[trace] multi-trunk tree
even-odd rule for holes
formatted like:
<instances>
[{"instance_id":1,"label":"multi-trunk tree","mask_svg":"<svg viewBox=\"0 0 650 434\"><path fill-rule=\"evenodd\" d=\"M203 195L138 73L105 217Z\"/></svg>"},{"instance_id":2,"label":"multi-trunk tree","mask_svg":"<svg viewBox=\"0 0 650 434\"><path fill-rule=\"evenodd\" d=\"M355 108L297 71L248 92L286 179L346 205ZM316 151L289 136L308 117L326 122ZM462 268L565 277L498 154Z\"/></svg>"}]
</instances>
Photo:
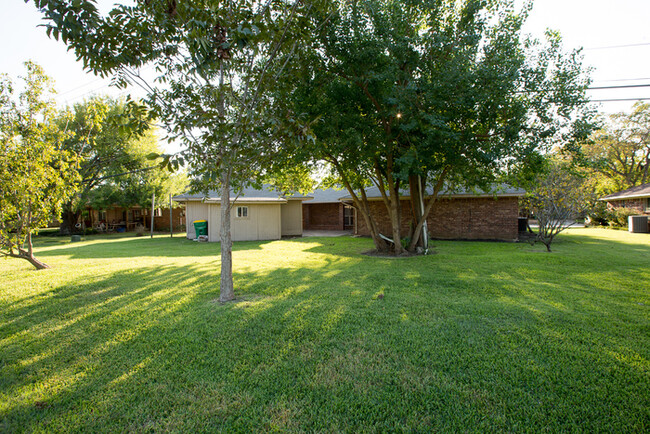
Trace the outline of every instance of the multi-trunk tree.
<instances>
[{"instance_id":1,"label":"multi-trunk tree","mask_svg":"<svg viewBox=\"0 0 650 434\"><path fill-rule=\"evenodd\" d=\"M585 178L576 171L574 166L557 158L549 158L544 165L527 186L527 192L522 204L524 209L538 220L538 231L532 241L544 244L548 252L551 252L551 245L558 234L574 224L576 219L582 216L588 210L591 191L588 185L585 185Z\"/></svg>"},{"instance_id":2,"label":"multi-trunk tree","mask_svg":"<svg viewBox=\"0 0 650 434\"><path fill-rule=\"evenodd\" d=\"M101 16L91 1L33 0L47 20L47 33L67 43L90 70L115 77L117 85L136 84L148 91L146 101L153 114L166 129L170 138L182 142L186 148L179 155L168 156L166 163L173 168L187 163L196 190L206 192L217 187L221 192L221 301L234 299L230 226L231 202L241 188L251 183L258 174L275 166L282 158L280 137L300 137L303 129L289 116L279 115L271 92L276 85L290 80L286 73L286 66L312 28L310 18L313 10L322 8L318 1L249 0L241 1L191 0L139 1L133 6L116 5L107 16ZM276 134L285 125L291 126L292 134L280 136ZM145 65L152 65L148 75L140 72Z\"/></svg>"},{"instance_id":3,"label":"multi-trunk tree","mask_svg":"<svg viewBox=\"0 0 650 434\"><path fill-rule=\"evenodd\" d=\"M457 187L489 189L503 174L521 170L552 145L564 145L584 136L590 129L590 114L585 108L587 101L584 91L589 82L581 66L579 52L563 53L558 35L549 32L546 44L523 37L521 28L529 8L517 13L513 1L490 2L474 0L458 1L452 0L414 1L372 0L341 2L312 44L302 51L298 88L289 95L303 119L314 120L313 129L318 140L302 155L329 163L339 183L347 188L360 215L364 219L378 250L393 249L396 255L404 252L400 239L409 235L408 250L414 250L423 237L423 227L441 192ZM393 246L389 246L381 236L364 191L369 184L377 187L391 221ZM402 232L403 196L409 196L413 218L408 235Z\"/></svg>"},{"instance_id":4,"label":"multi-trunk tree","mask_svg":"<svg viewBox=\"0 0 650 434\"><path fill-rule=\"evenodd\" d=\"M0 76L0 256L25 259L38 269L49 268L46 264L34 257L31 236L59 215L62 204L74 194L79 180L75 156L61 147L66 135L57 123L54 102L49 97L53 91L50 79L45 75L41 67L28 61L24 91L15 99L13 82L7 77Z\"/></svg>"}]
</instances>

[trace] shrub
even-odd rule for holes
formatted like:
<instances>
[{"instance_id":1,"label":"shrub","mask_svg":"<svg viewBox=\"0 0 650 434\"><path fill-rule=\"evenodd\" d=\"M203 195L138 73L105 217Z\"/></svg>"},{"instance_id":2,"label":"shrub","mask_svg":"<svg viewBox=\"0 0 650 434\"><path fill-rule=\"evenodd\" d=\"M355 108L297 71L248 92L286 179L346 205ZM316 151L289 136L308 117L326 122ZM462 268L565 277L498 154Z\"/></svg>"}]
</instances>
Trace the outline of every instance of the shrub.
<instances>
[{"instance_id":1,"label":"shrub","mask_svg":"<svg viewBox=\"0 0 650 434\"><path fill-rule=\"evenodd\" d=\"M633 215L637 215L638 211L632 208L620 207L612 210L611 214L610 225L617 227L627 227L628 223L628 217Z\"/></svg>"},{"instance_id":2,"label":"shrub","mask_svg":"<svg viewBox=\"0 0 650 434\"><path fill-rule=\"evenodd\" d=\"M591 226L608 226L609 222L612 217L612 213L607 207L606 203L598 201L594 204L589 211L587 217L587 224Z\"/></svg>"}]
</instances>

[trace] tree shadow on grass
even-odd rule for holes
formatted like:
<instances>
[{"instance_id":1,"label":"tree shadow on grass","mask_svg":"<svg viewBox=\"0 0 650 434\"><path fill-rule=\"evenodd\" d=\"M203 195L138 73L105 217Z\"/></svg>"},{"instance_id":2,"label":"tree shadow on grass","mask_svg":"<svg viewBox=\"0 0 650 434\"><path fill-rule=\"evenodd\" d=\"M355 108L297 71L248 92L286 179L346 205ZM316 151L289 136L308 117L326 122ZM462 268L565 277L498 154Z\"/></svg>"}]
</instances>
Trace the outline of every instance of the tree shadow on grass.
<instances>
[{"instance_id":1,"label":"tree shadow on grass","mask_svg":"<svg viewBox=\"0 0 650 434\"><path fill-rule=\"evenodd\" d=\"M98 431L325 430L421 430L512 429L518 427L565 430L582 426L612 430L641 428L647 417L647 319L641 306L624 309L626 299L638 296L640 290L603 287L598 276L573 275L569 281L560 274L573 270L572 258L540 256L521 265L525 253L504 249L491 254L498 256L486 265L487 253L481 249L473 263L442 254L411 261L382 261L375 258L340 256L319 243L305 250L325 256L319 265L277 268L259 271L236 269L237 295L243 302L218 304L218 272L198 266L149 267L109 273L80 284L70 283L12 305L1 315L9 321L0 325L0 392L6 401L0 413L2 430ZM510 257L510 262L498 269L496 263Z\"/></svg>"},{"instance_id":2,"label":"tree shadow on grass","mask_svg":"<svg viewBox=\"0 0 650 434\"><path fill-rule=\"evenodd\" d=\"M104 236L95 238L88 236L84 241L75 243L68 242L51 245L39 243L36 244L37 250L35 254L38 257L67 256L74 259L92 259L146 257L202 257L220 255L220 243L200 243L180 237L173 238L161 237L152 238L144 237L120 237L116 236L108 239ZM233 243L233 251L259 250L265 245L274 241L243 241Z\"/></svg>"}]
</instances>

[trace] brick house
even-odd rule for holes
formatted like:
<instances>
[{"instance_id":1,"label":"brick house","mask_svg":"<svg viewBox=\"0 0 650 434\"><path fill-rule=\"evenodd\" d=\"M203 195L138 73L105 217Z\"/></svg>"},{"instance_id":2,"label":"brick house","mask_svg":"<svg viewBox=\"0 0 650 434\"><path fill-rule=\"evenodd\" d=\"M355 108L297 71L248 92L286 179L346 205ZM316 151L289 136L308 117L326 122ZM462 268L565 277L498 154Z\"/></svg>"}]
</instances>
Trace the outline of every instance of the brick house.
<instances>
[{"instance_id":1,"label":"brick house","mask_svg":"<svg viewBox=\"0 0 650 434\"><path fill-rule=\"evenodd\" d=\"M114 205L102 210L95 209L88 207L83 218L86 227L100 228L103 223L103 230L115 230L122 228L127 231L133 231L137 225L142 225L146 230L150 229L151 223L151 209L138 206L124 207ZM169 231L170 227L170 217L169 208L156 208L154 212L153 226L155 231ZM172 207L172 214L171 218L174 231L179 231L184 229L185 223L185 217L184 208L179 206Z\"/></svg>"},{"instance_id":2,"label":"brick house","mask_svg":"<svg viewBox=\"0 0 650 434\"><path fill-rule=\"evenodd\" d=\"M318 189L308 195L314 199L302 203L303 230L352 230L354 227L354 208L348 204L344 203L339 199L348 194L345 190L325 189Z\"/></svg>"},{"instance_id":3,"label":"brick house","mask_svg":"<svg viewBox=\"0 0 650 434\"><path fill-rule=\"evenodd\" d=\"M608 208L613 209L624 207L634 209L641 215L650 215L650 183L647 183L608 195L598 200L607 202Z\"/></svg>"},{"instance_id":4,"label":"brick house","mask_svg":"<svg viewBox=\"0 0 650 434\"><path fill-rule=\"evenodd\" d=\"M505 187L494 193L481 192L477 193L472 192L442 193L427 219L428 230L432 239L494 240L511 241L517 241L518 235L519 199L525 194L524 190ZM392 232L389 217L384 203L378 189L373 188L366 191L373 216L376 220L381 233L390 236ZM402 211L402 233L406 235L409 231L409 226L412 220L412 212L409 194L405 191L401 201ZM362 217L357 215L355 209L354 224L354 234L366 236L370 233ZM350 203L351 197L342 197L342 201Z\"/></svg>"}]
</instances>

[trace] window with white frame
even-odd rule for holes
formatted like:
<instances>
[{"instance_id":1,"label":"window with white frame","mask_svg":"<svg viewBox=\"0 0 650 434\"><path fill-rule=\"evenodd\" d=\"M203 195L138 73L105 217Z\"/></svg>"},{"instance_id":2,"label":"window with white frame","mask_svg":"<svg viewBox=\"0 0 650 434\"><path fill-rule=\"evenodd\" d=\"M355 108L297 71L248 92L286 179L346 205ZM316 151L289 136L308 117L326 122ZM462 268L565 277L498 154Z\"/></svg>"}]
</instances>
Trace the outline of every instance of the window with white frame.
<instances>
[{"instance_id":1,"label":"window with white frame","mask_svg":"<svg viewBox=\"0 0 650 434\"><path fill-rule=\"evenodd\" d=\"M236 217L241 219L248 218L248 207L246 206L238 206L236 209Z\"/></svg>"},{"instance_id":2,"label":"window with white frame","mask_svg":"<svg viewBox=\"0 0 650 434\"><path fill-rule=\"evenodd\" d=\"M645 205L645 209L646 211L650 211L650 197L649 197L645 199L646 203Z\"/></svg>"}]
</instances>

